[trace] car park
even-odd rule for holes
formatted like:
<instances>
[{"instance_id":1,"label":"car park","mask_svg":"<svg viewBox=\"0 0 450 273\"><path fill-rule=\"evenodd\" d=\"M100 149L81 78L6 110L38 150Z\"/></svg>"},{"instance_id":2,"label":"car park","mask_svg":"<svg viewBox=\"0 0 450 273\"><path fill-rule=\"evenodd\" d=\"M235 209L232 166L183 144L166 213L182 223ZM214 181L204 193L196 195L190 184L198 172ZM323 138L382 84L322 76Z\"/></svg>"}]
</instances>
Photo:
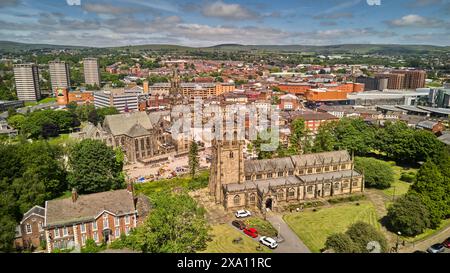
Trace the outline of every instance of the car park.
<instances>
[{"instance_id":1,"label":"car park","mask_svg":"<svg viewBox=\"0 0 450 273\"><path fill-rule=\"evenodd\" d=\"M246 227L245 223L242 221L238 220L234 220L233 222L232 220L232 225L237 228L241 230L245 229Z\"/></svg>"},{"instance_id":2,"label":"car park","mask_svg":"<svg viewBox=\"0 0 450 273\"><path fill-rule=\"evenodd\" d=\"M258 236L258 231L254 228L245 228L244 231L245 234L253 238L257 238Z\"/></svg>"},{"instance_id":3,"label":"car park","mask_svg":"<svg viewBox=\"0 0 450 273\"><path fill-rule=\"evenodd\" d=\"M445 251L445 246L442 244L435 244L431 246L427 249L428 254L429 253L441 253Z\"/></svg>"},{"instance_id":4,"label":"car park","mask_svg":"<svg viewBox=\"0 0 450 273\"><path fill-rule=\"evenodd\" d=\"M250 211L246 210L238 210L235 214L236 218L243 218L251 216L251 215Z\"/></svg>"},{"instance_id":5,"label":"car park","mask_svg":"<svg viewBox=\"0 0 450 273\"><path fill-rule=\"evenodd\" d=\"M266 236L262 236L259 240L261 244L262 244L272 249L278 248L277 247L278 245L276 241L272 238Z\"/></svg>"}]
</instances>

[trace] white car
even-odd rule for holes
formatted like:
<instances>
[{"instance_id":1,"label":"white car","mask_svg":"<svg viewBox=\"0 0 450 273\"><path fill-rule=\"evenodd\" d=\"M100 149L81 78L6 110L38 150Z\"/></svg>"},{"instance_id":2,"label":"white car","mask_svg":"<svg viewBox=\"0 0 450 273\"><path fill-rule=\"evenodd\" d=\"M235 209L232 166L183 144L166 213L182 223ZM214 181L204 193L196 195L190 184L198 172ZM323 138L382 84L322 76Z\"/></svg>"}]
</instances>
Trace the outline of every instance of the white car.
<instances>
[{"instance_id":1,"label":"white car","mask_svg":"<svg viewBox=\"0 0 450 273\"><path fill-rule=\"evenodd\" d=\"M251 215L250 211L246 210L238 210L235 214L236 218L243 218L251 216Z\"/></svg>"},{"instance_id":2,"label":"white car","mask_svg":"<svg viewBox=\"0 0 450 273\"><path fill-rule=\"evenodd\" d=\"M262 244L272 249L278 248L277 247L278 245L276 241L272 238L265 236L261 236L259 240L261 244Z\"/></svg>"}]
</instances>

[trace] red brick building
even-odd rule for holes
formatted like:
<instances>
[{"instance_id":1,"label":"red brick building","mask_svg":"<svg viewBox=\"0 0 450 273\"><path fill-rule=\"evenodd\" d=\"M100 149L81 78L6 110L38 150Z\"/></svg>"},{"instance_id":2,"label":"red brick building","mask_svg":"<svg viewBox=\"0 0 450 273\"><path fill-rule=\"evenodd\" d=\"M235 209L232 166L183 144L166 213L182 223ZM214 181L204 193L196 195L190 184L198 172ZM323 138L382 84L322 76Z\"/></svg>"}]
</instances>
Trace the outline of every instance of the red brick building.
<instances>
[{"instance_id":1,"label":"red brick building","mask_svg":"<svg viewBox=\"0 0 450 273\"><path fill-rule=\"evenodd\" d=\"M35 206L24 214L22 219L19 224L16 228L16 237L14 241L14 247L19 250L24 249L33 250L40 247L41 241L45 241L44 232L45 209L39 206Z\"/></svg>"},{"instance_id":2,"label":"red brick building","mask_svg":"<svg viewBox=\"0 0 450 273\"><path fill-rule=\"evenodd\" d=\"M109 243L119 238L123 234L128 234L148 214L150 207L149 200L144 196L135 197L132 190L128 189L110 191L79 196L74 190L71 198L47 201L45 211L45 237L47 244L47 252L51 252L55 249L67 249L83 247L88 239L92 239L97 243Z\"/></svg>"},{"instance_id":3,"label":"red brick building","mask_svg":"<svg viewBox=\"0 0 450 273\"><path fill-rule=\"evenodd\" d=\"M281 95L280 100L279 109L284 110L299 110L301 107L301 105L298 97L294 95L290 94L287 94L282 96Z\"/></svg>"}]
</instances>

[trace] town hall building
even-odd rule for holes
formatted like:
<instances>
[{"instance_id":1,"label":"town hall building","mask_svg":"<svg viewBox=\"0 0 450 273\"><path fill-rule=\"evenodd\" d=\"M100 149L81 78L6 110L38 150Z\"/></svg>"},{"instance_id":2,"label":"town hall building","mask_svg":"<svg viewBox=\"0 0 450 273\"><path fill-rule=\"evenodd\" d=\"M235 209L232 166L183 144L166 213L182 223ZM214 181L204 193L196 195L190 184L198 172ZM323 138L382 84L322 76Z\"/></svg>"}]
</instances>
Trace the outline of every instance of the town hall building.
<instances>
[{"instance_id":1,"label":"town hall building","mask_svg":"<svg viewBox=\"0 0 450 273\"><path fill-rule=\"evenodd\" d=\"M290 156L291 157L261 160L245 160L243 155L244 141L229 141L215 140L213 144L212 160L210 174L209 188L210 194L214 197L217 204L222 204L224 208L236 210L246 208L256 210L280 210L292 204L298 204L323 198L329 198L364 192L364 176L354 170L354 161L347 151L338 151Z\"/></svg>"}]
</instances>

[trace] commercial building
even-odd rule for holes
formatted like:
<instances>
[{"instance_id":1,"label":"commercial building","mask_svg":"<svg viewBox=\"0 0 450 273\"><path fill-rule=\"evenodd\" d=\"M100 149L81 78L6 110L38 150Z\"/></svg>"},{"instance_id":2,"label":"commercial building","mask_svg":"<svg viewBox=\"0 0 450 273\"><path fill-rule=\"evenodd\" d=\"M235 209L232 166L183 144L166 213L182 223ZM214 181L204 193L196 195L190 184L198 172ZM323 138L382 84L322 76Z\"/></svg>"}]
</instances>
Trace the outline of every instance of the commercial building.
<instances>
[{"instance_id":1,"label":"commercial building","mask_svg":"<svg viewBox=\"0 0 450 273\"><path fill-rule=\"evenodd\" d=\"M179 91L182 95L191 99L198 97L205 99L221 95L222 94L231 92L235 91L235 85L230 83L215 83L211 82L207 83L195 83L185 82L179 84ZM155 96L160 95L167 96L170 94L170 90L173 89L173 84L169 83L156 83L149 87L150 94Z\"/></svg>"},{"instance_id":2,"label":"commercial building","mask_svg":"<svg viewBox=\"0 0 450 273\"><path fill-rule=\"evenodd\" d=\"M375 78L380 79L388 79L387 88L388 89L404 89L405 75L403 74L396 74L388 73L384 74L385 73L381 74L377 74L376 73Z\"/></svg>"},{"instance_id":3,"label":"commercial building","mask_svg":"<svg viewBox=\"0 0 450 273\"><path fill-rule=\"evenodd\" d=\"M36 101L41 99L41 90L39 84L39 71L37 65L33 64L18 64L13 67L16 86L17 96L19 100L28 101Z\"/></svg>"},{"instance_id":4,"label":"commercial building","mask_svg":"<svg viewBox=\"0 0 450 273\"><path fill-rule=\"evenodd\" d=\"M359 77L356 80L357 83L361 83L365 85L364 90L365 91L379 90L382 91L388 88L388 78L382 78L362 77L363 76Z\"/></svg>"},{"instance_id":5,"label":"commercial building","mask_svg":"<svg viewBox=\"0 0 450 273\"><path fill-rule=\"evenodd\" d=\"M94 92L90 91L70 91L66 89L62 88L58 88L55 93L58 105L66 105L72 102L74 102L78 104L78 105L89 104L94 102Z\"/></svg>"},{"instance_id":6,"label":"commercial building","mask_svg":"<svg viewBox=\"0 0 450 273\"><path fill-rule=\"evenodd\" d=\"M405 76L404 81L403 88L406 89L411 89L424 88L425 86L426 76L427 76L425 71L421 70L396 70L391 73L397 74L401 74Z\"/></svg>"},{"instance_id":7,"label":"commercial building","mask_svg":"<svg viewBox=\"0 0 450 273\"><path fill-rule=\"evenodd\" d=\"M70 89L70 71L69 64L63 61L51 61L53 62L49 62L49 70L52 90L54 91L59 88L63 88Z\"/></svg>"},{"instance_id":8,"label":"commercial building","mask_svg":"<svg viewBox=\"0 0 450 273\"><path fill-rule=\"evenodd\" d=\"M112 90L110 91L104 91L94 92L94 104L96 108L111 107L115 107L120 113L138 111L139 94L136 92L128 92L125 90Z\"/></svg>"},{"instance_id":9,"label":"commercial building","mask_svg":"<svg viewBox=\"0 0 450 273\"><path fill-rule=\"evenodd\" d=\"M101 81L98 60L97 58L84 58L83 61L84 72L85 82L86 85L96 86L100 87Z\"/></svg>"}]
</instances>

